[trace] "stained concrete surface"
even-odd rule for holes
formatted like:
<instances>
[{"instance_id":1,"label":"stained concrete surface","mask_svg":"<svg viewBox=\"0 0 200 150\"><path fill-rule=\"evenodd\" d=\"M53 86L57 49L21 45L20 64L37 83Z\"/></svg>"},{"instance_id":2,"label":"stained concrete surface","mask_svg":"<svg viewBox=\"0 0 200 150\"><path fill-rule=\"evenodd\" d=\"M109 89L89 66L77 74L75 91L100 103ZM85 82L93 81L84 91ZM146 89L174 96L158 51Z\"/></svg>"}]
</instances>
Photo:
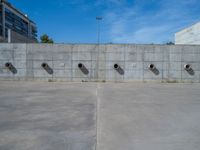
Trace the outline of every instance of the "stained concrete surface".
<instances>
[{"instance_id":1,"label":"stained concrete surface","mask_svg":"<svg viewBox=\"0 0 200 150\"><path fill-rule=\"evenodd\" d=\"M96 103L95 90L95 85L89 84L86 89L84 84L70 84L38 83L7 82L1 82L0 85L0 150L93 150L95 147L96 135L95 118L95 107Z\"/></svg>"},{"instance_id":2,"label":"stained concrete surface","mask_svg":"<svg viewBox=\"0 0 200 150\"><path fill-rule=\"evenodd\" d=\"M0 81L0 150L65 150L125 150L156 150L199 150L200 148L200 92L200 84L184 84L136 83L66 83L26 82Z\"/></svg>"},{"instance_id":3,"label":"stained concrete surface","mask_svg":"<svg viewBox=\"0 0 200 150\"><path fill-rule=\"evenodd\" d=\"M99 105L98 130L98 149L101 150L170 150L199 150L200 148L200 85L172 84L123 84L114 86L106 85L99 88L99 97L100 95Z\"/></svg>"},{"instance_id":4,"label":"stained concrete surface","mask_svg":"<svg viewBox=\"0 0 200 150\"><path fill-rule=\"evenodd\" d=\"M200 46L190 45L145 45L123 44L100 44L102 45L94 44L0 44L0 80L11 80L15 81L19 80L38 81L58 81L79 82L83 81L90 82L88 81L124 82L143 81L148 82L152 81L163 82L197 83L200 83ZM191 64L193 74L185 70L184 65ZM40 65L46 62L52 71L49 72ZM12 64L16 71L13 73L12 69L4 66L8 62ZM149 64L154 64L157 71L153 71L148 68ZM84 64L86 72L77 67L79 63ZM114 70L114 64L118 64L120 66L120 70Z\"/></svg>"}]
</instances>

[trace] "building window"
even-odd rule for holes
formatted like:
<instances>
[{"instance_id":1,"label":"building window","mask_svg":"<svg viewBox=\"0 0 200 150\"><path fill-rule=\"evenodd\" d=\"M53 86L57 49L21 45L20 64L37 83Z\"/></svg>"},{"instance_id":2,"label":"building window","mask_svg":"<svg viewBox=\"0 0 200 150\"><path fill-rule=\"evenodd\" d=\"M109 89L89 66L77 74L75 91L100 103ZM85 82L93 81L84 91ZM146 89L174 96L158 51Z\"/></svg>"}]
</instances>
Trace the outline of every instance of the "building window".
<instances>
[{"instance_id":1,"label":"building window","mask_svg":"<svg viewBox=\"0 0 200 150\"><path fill-rule=\"evenodd\" d=\"M5 9L5 15L6 25L5 23L6 28L12 29L14 31L18 33L28 37L28 22L27 22L9 10L7 9Z\"/></svg>"}]
</instances>

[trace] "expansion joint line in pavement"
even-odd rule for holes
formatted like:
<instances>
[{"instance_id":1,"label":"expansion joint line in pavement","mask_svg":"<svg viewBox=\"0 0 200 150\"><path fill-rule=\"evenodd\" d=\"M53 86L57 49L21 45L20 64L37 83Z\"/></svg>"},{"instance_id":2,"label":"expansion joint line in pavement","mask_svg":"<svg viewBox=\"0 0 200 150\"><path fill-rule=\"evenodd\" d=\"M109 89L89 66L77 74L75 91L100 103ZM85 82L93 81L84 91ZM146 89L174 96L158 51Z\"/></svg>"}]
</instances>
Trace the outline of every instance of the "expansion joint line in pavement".
<instances>
[{"instance_id":1,"label":"expansion joint line in pavement","mask_svg":"<svg viewBox=\"0 0 200 150\"><path fill-rule=\"evenodd\" d=\"M99 121L100 115L99 117L100 113L100 97L99 93L100 87L100 83L97 83L96 88L96 137L95 150L99 149L98 148L98 146L99 136L98 138L100 131L100 130L99 126L98 126L100 122Z\"/></svg>"}]
</instances>

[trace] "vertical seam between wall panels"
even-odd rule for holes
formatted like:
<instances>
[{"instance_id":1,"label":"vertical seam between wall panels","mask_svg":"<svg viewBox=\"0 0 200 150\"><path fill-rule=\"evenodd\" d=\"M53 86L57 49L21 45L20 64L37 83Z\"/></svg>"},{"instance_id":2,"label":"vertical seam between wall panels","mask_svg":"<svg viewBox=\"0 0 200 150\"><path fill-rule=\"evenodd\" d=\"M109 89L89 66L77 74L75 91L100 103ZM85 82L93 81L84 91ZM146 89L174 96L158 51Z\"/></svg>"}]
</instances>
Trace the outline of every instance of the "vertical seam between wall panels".
<instances>
[{"instance_id":1,"label":"vertical seam between wall panels","mask_svg":"<svg viewBox=\"0 0 200 150\"><path fill-rule=\"evenodd\" d=\"M107 81L107 46L105 44L105 71L104 69L105 77L105 81Z\"/></svg>"},{"instance_id":2,"label":"vertical seam between wall panels","mask_svg":"<svg viewBox=\"0 0 200 150\"><path fill-rule=\"evenodd\" d=\"M124 52L123 50L124 54L124 70L123 68L124 72L123 77L123 81L125 81L126 70L125 59L125 53L126 49L124 45Z\"/></svg>"},{"instance_id":3,"label":"vertical seam between wall panels","mask_svg":"<svg viewBox=\"0 0 200 150\"><path fill-rule=\"evenodd\" d=\"M54 67L53 56L54 54L52 49L51 53L52 57L51 56L52 60L52 68L54 71ZM52 78L52 82L54 79L54 73L53 71Z\"/></svg>"},{"instance_id":4,"label":"vertical seam between wall panels","mask_svg":"<svg viewBox=\"0 0 200 150\"><path fill-rule=\"evenodd\" d=\"M167 56L168 60L167 62L168 62L167 72L167 76L168 80L167 78L168 81L171 80L170 73L170 66L171 68L170 63L170 53L171 55L170 48L167 53L168 54L168 58Z\"/></svg>"},{"instance_id":5,"label":"vertical seam between wall panels","mask_svg":"<svg viewBox=\"0 0 200 150\"><path fill-rule=\"evenodd\" d=\"M14 54L14 44L12 44L12 62L15 66L14 61L15 63ZM12 76L14 80L16 80L15 77L14 73L12 73Z\"/></svg>"},{"instance_id":6,"label":"vertical seam between wall panels","mask_svg":"<svg viewBox=\"0 0 200 150\"><path fill-rule=\"evenodd\" d=\"M164 49L166 48L164 48L162 49L162 82L161 80L162 83L164 80L163 76L164 72L164 65L165 59L164 61L165 56L164 58L164 51L166 50L163 50Z\"/></svg>"},{"instance_id":7,"label":"vertical seam between wall panels","mask_svg":"<svg viewBox=\"0 0 200 150\"><path fill-rule=\"evenodd\" d=\"M97 54L97 70L96 68L97 72L97 81L99 81L99 77L98 73L99 67L99 53L100 49L99 51L100 45L98 43Z\"/></svg>"},{"instance_id":8,"label":"vertical seam between wall panels","mask_svg":"<svg viewBox=\"0 0 200 150\"><path fill-rule=\"evenodd\" d=\"M92 79L93 77L92 73L93 74L94 74L94 70L92 65L93 63L93 48L90 50L91 58L90 71L89 70L90 77L90 81L92 81L91 77Z\"/></svg>"},{"instance_id":9,"label":"vertical seam between wall panels","mask_svg":"<svg viewBox=\"0 0 200 150\"><path fill-rule=\"evenodd\" d=\"M183 56L182 58L183 53L184 45L181 49L181 55L180 53L181 57L181 82L183 82L183 78L182 76L183 70L182 72L183 60Z\"/></svg>"},{"instance_id":10,"label":"vertical seam between wall panels","mask_svg":"<svg viewBox=\"0 0 200 150\"><path fill-rule=\"evenodd\" d=\"M97 58L96 53L96 47L97 49L96 45L94 45L94 49L91 53L92 57L95 61L94 67L92 64L91 66L95 68L94 69L93 72L94 70L93 75L94 81L98 80L97 79L97 74L98 70L97 69L97 61L96 56ZM91 61L91 63L92 63L92 62Z\"/></svg>"},{"instance_id":11,"label":"vertical seam between wall panels","mask_svg":"<svg viewBox=\"0 0 200 150\"><path fill-rule=\"evenodd\" d=\"M35 79L34 66L33 53L32 54L33 49L32 48L33 48L33 44L31 44L31 62L32 69L33 73L32 71L33 75L33 79Z\"/></svg>"},{"instance_id":12,"label":"vertical seam between wall panels","mask_svg":"<svg viewBox=\"0 0 200 150\"><path fill-rule=\"evenodd\" d=\"M25 58L26 62L26 71L25 75L25 79L26 81L28 77L27 76L27 63L28 65L27 56L27 42L26 44L26 60Z\"/></svg>"},{"instance_id":13,"label":"vertical seam between wall panels","mask_svg":"<svg viewBox=\"0 0 200 150\"><path fill-rule=\"evenodd\" d=\"M142 79L144 83L144 49L142 49L142 61L143 65L142 74Z\"/></svg>"},{"instance_id":14,"label":"vertical seam between wall panels","mask_svg":"<svg viewBox=\"0 0 200 150\"><path fill-rule=\"evenodd\" d=\"M200 55L200 50L198 48L198 58ZM200 71L200 64L199 62L198 70ZM200 82L200 72L199 74L199 84Z\"/></svg>"},{"instance_id":15,"label":"vertical seam between wall panels","mask_svg":"<svg viewBox=\"0 0 200 150\"><path fill-rule=\"evenodd\" d=\"M74 45L72 45L70 51L71 49L71 65L70 69L71 77L70 78L72 82L73 80L73 53Z\"/></svg>"}]
</instances>

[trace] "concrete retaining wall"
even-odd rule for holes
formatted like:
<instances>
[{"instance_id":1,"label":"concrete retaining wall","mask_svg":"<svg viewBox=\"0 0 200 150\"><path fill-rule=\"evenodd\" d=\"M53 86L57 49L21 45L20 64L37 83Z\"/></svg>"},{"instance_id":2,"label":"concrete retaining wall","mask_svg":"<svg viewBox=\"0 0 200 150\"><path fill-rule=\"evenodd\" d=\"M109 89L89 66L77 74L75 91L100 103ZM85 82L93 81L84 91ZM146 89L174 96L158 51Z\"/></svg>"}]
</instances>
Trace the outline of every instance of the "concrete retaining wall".
<instances>
[{"instance_id":1,"label":"concrete retaining wall","mask_svg":"<svg viewBox=\"0 0 200 150\"><path fill-rule=\"evenodd\" d=\"M35 80L58 81L113 81L117 82L138 81L148 81L171 82L200 82L200 46L195 46L177 45L173 46L159 45L91 45L69 44L67 45L57 44L0 44L0 80ZM11 70L5 67L6 62L11 62L14 68ZM184 68L184 64L191 64L192 69L187 72ZM41 67L41 63L47 63L49 67L47 71ZM157 69L152 71L147 67L151 64L154 64ZM118 64L120 67L117 71L113 68L114 64ZM82 71L78 66L81 62L85 67Z\"/></svg>"}]
</instances>

